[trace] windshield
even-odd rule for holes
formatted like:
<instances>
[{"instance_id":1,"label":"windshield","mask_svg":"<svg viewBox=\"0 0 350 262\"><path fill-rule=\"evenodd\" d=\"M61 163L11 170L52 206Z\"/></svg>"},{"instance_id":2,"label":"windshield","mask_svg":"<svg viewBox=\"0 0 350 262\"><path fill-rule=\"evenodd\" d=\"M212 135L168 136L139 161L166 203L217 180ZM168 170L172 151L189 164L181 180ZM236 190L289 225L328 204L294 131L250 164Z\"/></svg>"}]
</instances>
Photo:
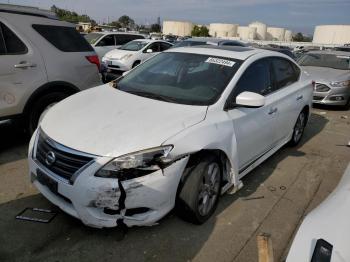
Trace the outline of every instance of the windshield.
<instances>
[{"instance_id":1,"label":"windshield","mask_svg":"<svg viewBox=\"0 0 350 262\"><path fill-rule=\"evenodd\" d=\"M182 53L176 53L166 52L155 56L139 66L124 77L118 81L116 88L126 92L146 97L174 103L193 105L210 105L216 102L236 72L242 61L228 58L221 58L205 55Z\"/></svg>"},{"instance_id":2,"label":"windshield","mask_svg":"<svg viewBox=\"0 0 350 262\"><path fill-rule=\"evenodd\" d=\"M118 49L124 50L133 51L138 51L140 50L148 44L148 42L142 41L132 41L130 42L126 44L125 44Z\"/></svg>"},{"instance_id":3,"label":"windshield","mask_svg":"<svg viewBox=\"0 0 350 262\"><path fill-rule=\"evenodd\" d=\"M339 55L333 54L318 54L308 53L301 57L298 62L301 66L308 66L323 67L327 67L335 69L345 70L349 70L350 68L350 56Z\"/></svg>"},{"instance_id":4,"label":"windshield","mask_svg":"<svg viewBox=\"0 0 350 262\"><path fill-rule=\"evenodd\" d=\"M103 35L104 34L94 33L90 33L84 36L87 41L91 44L93 44L97 42Z\"/></svg>"}]
</instances>

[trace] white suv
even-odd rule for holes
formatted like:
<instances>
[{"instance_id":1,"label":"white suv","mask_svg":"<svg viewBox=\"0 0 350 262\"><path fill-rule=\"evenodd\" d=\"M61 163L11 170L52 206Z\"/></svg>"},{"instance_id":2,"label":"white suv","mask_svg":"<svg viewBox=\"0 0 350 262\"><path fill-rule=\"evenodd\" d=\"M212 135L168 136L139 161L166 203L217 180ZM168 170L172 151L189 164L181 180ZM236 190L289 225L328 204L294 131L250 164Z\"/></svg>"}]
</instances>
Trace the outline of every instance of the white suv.
<instances>
[{"instance_id":1,"label":"white suv","mask_svg":"<svg viewBox=\"0 0 350 262\"><path fill-rule=\"evenodd\" d=\"M125 44L133 40L138 39L144 39L145 37L146 36L140 34L134 33L111 32L93 32L86 35L85 36L86 40L90 43L98 55L101 60L105 54L110 51L116 49Z\"/></svg>"},{"instance_id":2,"label":"white suv","mask_svg":"<svg viewBox=\"0 0 350 262\"><path fill-rule=\"evenodd\" d=\"M99 59L91 46L75 29L75 25L58 20L53 13L35 8L24 7L0 4L0 121L24 116L30 131L34 131L43 112L53 104L76 92L101 84L100 77L98 73L99 65Z\"/></svg>"},{"instance_id":3,"label":"white suv","mask_svg":"<svg viewBox=\"0 0 350 262\"><path fill-rule=\"evenodd\" d=\"M79 93L54 106L46 115L31 140L29 148L29 161L31 181L45 197L69 214L80 219L87 225L97 227L111 227L124 223L128 226L153 224L176 206L181 216L195 223L203 223L214 213L220 194L230 189L234 191L242 187L241 178L287 143L296 144L300 141L310 112L313 91L311 82L292 59L285 55L271 51L241 47L190 47L170 49L147 60L114 82Z\"/></svg>"}]
</instances>

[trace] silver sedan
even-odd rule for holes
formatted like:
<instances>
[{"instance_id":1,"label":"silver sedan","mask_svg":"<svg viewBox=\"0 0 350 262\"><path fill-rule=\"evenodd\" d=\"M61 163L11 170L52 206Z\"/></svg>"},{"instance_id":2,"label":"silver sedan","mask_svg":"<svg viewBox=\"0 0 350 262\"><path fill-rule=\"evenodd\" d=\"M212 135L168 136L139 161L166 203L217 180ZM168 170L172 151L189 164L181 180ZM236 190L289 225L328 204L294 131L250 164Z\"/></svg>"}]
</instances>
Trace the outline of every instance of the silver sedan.
<instances>
[{"instance_id":1,"label":"silver sedan","mask_svg":"<svg viewBox=\"0 0 350 262\"><path fill-rule=\"evenodd\" d=\"M313 103L319 104L336 105L350 107L350 52L334 51L314 51L304 54L298 61L305 71L310 74L314 82Z\"/></svg>"}]
</instances>

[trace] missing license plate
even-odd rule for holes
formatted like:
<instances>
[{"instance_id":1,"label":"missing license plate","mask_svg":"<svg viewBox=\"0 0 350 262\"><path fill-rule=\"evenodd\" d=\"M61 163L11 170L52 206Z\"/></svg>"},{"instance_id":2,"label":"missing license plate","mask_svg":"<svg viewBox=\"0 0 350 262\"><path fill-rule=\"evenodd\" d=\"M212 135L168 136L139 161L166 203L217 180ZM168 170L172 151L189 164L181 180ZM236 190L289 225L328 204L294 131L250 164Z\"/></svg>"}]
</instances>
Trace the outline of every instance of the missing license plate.
<instances>
[{"instance_id":1,"label":"missing license plate","mask_svg":"<svg viewBox=\"0 0 350 262\"><path fill-rule=\"evenodd\" d=\"M36 222L43 223L48 223L52 221L53 219L57 214L56 212L50 210L37 208L26 208L16 216L16 219L21 220Z\"/></svg>"}]
</instances>

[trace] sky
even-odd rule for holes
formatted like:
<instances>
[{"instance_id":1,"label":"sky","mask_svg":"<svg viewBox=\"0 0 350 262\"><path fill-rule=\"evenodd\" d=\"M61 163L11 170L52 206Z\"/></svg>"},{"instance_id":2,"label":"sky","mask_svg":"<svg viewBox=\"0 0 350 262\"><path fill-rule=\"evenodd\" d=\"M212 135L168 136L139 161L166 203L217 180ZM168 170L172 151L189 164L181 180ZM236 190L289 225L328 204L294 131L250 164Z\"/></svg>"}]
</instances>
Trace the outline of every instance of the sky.
<instances>
[{"instance_id":1,"label":"sky","mask_svg":"<svg viewBox=\"0 0 350 262\"><path fill-rule=\"evenodd\" d=\"M260 21L271 26L285 27L296 32L302 32L312 35L315 25L326 24L350 24L350 0L0 0L0 3L7 3L34 6L47 9L51 7L54 3L57 7L75 11L80 14L87 14L98 22L106 22L116 20L122 15L128 15L140 24L151 24L156 22L159 15L162 20L180 20L189 21L199 24L207 24L216 22L231 23L236 23L242 25L246 25L253 21Z\"/></svg>"}]
</instances>

